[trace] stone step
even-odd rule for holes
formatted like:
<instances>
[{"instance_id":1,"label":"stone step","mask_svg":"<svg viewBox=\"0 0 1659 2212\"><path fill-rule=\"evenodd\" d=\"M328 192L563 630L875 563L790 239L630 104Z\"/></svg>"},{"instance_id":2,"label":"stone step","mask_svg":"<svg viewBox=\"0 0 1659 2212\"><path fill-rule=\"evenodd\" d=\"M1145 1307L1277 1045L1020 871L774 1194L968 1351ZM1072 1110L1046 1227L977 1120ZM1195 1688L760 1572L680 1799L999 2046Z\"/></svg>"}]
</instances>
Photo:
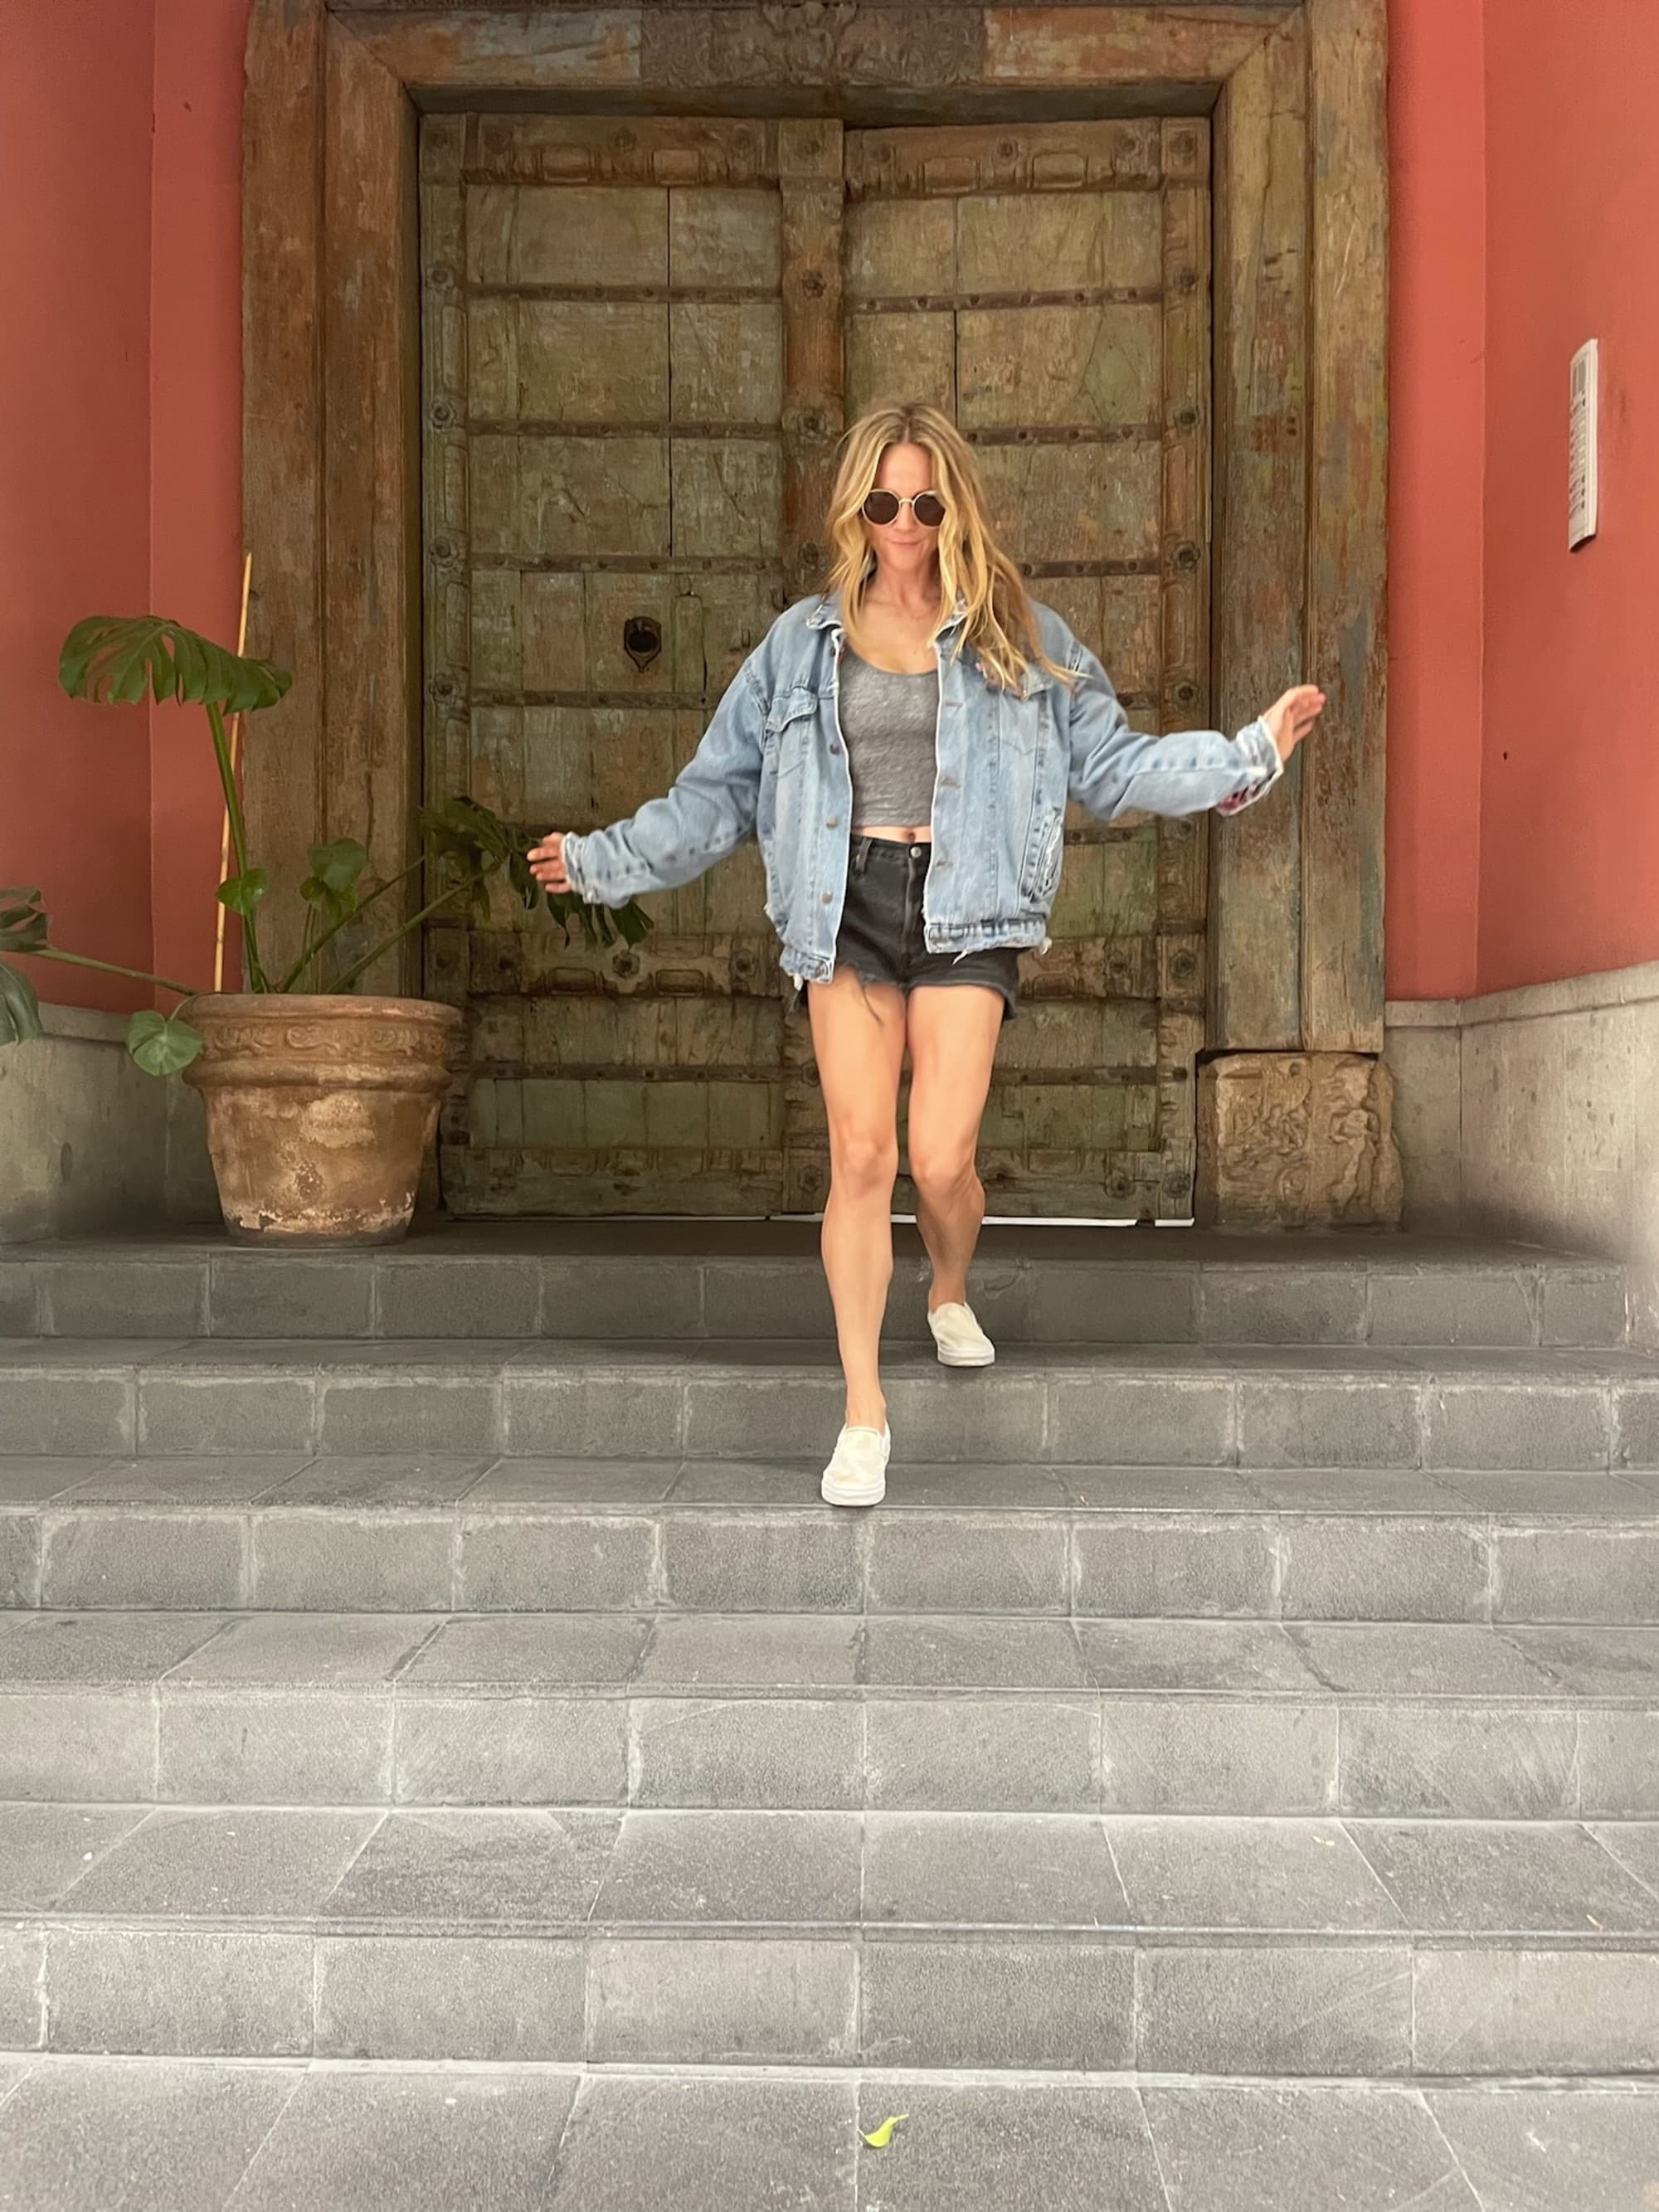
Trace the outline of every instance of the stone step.
<instances>
[{"instance_id":1,"label":"stone step","mask_svg":"<svg viewBox=\"0 0 1659 2212\"><path fill-rule=\"evenodd\" d=\"M231 1451L595 1455L619 1459L825 1455L842 1417L844 1389L829 1340L576 1341L16 1339L0 1349L0 1437L8 1454L187 1455ZM922 1346L894 1346L883 1364L897 1463L1141 1464L1184 1467L1598 1469L1659 1467L1659 1360L1632 1352L1074 1345L1006 1346L993 1370L947 1370Z\"/></svg>"},{"instance_id":2,"label":"stone step","mask_svg":"<svg viewBox=\"0 0 1659 2212\"><path fill-rule=\"evenodd\" d=\"M523 1613L435 1620L428 1615L112 1613L17 1616L0 1633L0 1799L90 1802L1012 1812L1614 1820L1659 1818L1659 1629L975 1618Z\"/></svg>"},{"instance_id":3,"label":"stone step","mask_svg":"<svg viewBox=\"0 0 1659 2212\"><path fill-rule=\"evenodd\" d=\"M832 1327L815 1222L610 1221L439 1225L388 1251L300 1254L247 1252L207 1234L14 1248L0 1262L0 1334L169 1339L191 1337L610 1339L645 1334L690 1340L828 1335ZM971 1290L984 1322L1004 1344L1066 1341L1427 1345L1546 1348L1614 1346L1626 1339L1626 1285L1618 1263L1475 1240L1379 1235L1256 1237L994 1221L986 1224ZM914 1226L898 1224L887 1333L893 1340L926 1342L926 1258Z\"/></svg>"},{"instance_id":4,"label":"stone step","mask_svg":"<svg viewBox=\"0 0 1659 2212\"><path fill-rule=\"evenodd\" d=\"M206 1455L131 1460L0 1459L0 1607L465 1613L552 1609L877 1613L908 1613L1659 1624L1659 1472L1187 1469L1030 1465L896 1468L881 1512L835 1511L819 1500L817 1462Z\"/></svg>"},{"instance_id":5,"label":"stone step","mask_svg":"<svg viewBox=\"0 0 1659 2212\"><path fill-rule=\"evenodd\" d=\"M742 2069L590 2071L549 2065L440 2071L415 2063L242 2063L0 2058L0 2166L33 2212L267 2212L301 2204L313 2212L656 2212L663 2206L766 2212L1034 2212L1110 2206L1114 2212L1271 2212L1341 2206L1352 2212L1608 2212L1641 2206L1659 2159L1659 2094L1649 2084L1590 2077L1569 2086L1488 2082L1420 2086L1382 2079L1272 2086L1204 2079L1085 2081L1031 2074L914 2075L893 2069L800 2070L784 2079ZM907 2115L881 2150L864 2140L896 2113Z\"/></svg>"},{"instance_id":6,"label":"stone step","mask_svg":"<svg viewBox=\"0 0 1659 2212\"><path fill-rule=\"evenodd\" d=\"M0 1808L0 1856L11 1906L0 1951L0 2047L206 2057L295 2055L648 2063L986 2067L1294 2075L1659 2070L1659 1824L1409 1822L1065 1814L93 1807L35 1804Z\"/></svg>"}]
</instances>

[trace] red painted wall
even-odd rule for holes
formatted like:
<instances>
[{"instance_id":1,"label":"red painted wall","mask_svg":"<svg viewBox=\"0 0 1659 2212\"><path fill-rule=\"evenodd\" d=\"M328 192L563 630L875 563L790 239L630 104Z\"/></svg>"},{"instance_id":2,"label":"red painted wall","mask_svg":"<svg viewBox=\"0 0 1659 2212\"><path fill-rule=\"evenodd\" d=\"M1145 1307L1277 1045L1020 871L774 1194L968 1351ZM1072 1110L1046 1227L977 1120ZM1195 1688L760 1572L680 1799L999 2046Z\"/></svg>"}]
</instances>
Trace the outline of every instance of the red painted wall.
<instances>
[{"instance_id":1,"label":"red painted wall","mask_svg":"<svg viewBox=\"0 0 1659 2212\"><path fill-rule=\"evenodd\" d=\"M240 191L242 66L250 0L155 0L155 152L150 296L151 549L150 599L154 608L234 647L237 641L242 570L240 342L241 287ZM155 708L151 732L153 851L151 895L156 972L212 984L222 811L207 725L200 708Z\"/></svg>"},{"instance_id":2,"label":"red painted wall","mask_svg":"<svg viewBox=\"0 0 1659 2212\"><path fill-rule=\"evenodd\" d=\"M41 884L58 939L76 950L207 986L212 980L221 805L200 710L96 708L64 699L56 683L57 653L70 623L88 612L166 613L234 645L240 600L240 152L242 56L249 0L57 0L8 21L6 66L0 72L0 270L12 308L0 325L0 650L15 677L0 723L0 881ZM151 1002L148 987L54 963L32 964L42 995L64 1002L120 1008Z\"/></svg>"},{"instance_id":3,"label":"red painted wall","mask_svg":"<svg viewBox=\"0 0 1659 2212\"><path fill-rule=\"evenodd\" d=\"M147 968L151 944L149 742L143 709L100 709L65 699L55 680L58 650L70 623L90 612L142 610L149 590L149 431L152 25L149 0L56 0L52 7L9 9L0 87L0 662L8 672L0 724L0 883L40 884L60 938L98 957ZM32 963L42 994L62 1002L111 1006L149 1002L143 989L56 964Z\"/></svg>"},{"instance_id":4,"label":"red painted wall","mask_svg":"<svg viewBox=\"0 0 1659 2212\"><path fill-rule=\"evenodd\" d=\"M1492 0L1486 60L1488 193L1485 690L1479 951L1480 988L1491 990L1659 958L1659 623L1655 615L1659 531L1659 7L1642 0ZM1565 526L1567 383L1571 354L1591 335L1602 342L1601 520L1599 537L1570 555Z\"/></svg>"},{"instance_id":5,"label":"red painted wall","mask_svg":"<svg viewBox=\"0 0 1659 2212\"><path fill-rule=\"evenodd\" d=\"M1387 988L1390 998L1463 997L1476 988L1481 757L1485 426L1486 189L1482 0L1392 0L1390 16L1391 416L1386 951Z\"/></svg>"}]
</instances>

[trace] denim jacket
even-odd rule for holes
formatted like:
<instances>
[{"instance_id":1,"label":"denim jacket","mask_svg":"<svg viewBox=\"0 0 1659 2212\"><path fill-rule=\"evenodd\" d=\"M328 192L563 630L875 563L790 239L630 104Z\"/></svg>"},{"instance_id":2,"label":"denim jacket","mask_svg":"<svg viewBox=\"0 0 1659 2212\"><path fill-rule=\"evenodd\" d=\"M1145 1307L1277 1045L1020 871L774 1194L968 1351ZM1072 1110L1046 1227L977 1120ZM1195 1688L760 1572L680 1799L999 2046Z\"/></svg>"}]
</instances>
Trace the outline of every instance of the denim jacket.
<instances>
[{"instance_id":1,"label":"denim jacket","mask_svg":"<svg viewBox=\"0 0 1659 2212\"><path fill-rule=\"evenodd\" d=\"M1051 608L1035 609L1043 650L1080 679L1071 690L1034 665L1019 691L988 681L970 649L953 650L961 606L939 635L939 699L930 864L923 881L926 949L957 956L998 944L1047 950L1046 922L1059 883L1067 796L1105 820L1133 809L1173 816L1235 811L1263 795L1283 771L1271 734L1259 718L1233 738L1212 731L1152 737L1133 734L1103 667ZM820 594L796 603L779 617L732 679L696 750L666 794L649 799L630 818L591 833L567 835L562 850L569 885L582 898L608 905L690 881L756 834L764 865L767 913L782 942L781 965L795 981L830 980L848 878L853 792L838 714L839 666L846 642L837 601Z\"/></svg>"}]
</instances>

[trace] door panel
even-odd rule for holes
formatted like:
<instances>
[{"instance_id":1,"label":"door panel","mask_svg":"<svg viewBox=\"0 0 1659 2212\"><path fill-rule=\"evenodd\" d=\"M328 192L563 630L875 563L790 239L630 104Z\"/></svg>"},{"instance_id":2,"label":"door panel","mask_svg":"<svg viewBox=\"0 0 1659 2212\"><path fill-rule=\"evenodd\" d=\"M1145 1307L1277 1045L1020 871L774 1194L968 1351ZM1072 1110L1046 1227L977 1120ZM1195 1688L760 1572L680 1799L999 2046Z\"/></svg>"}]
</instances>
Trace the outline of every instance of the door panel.
<instances>
[{"instance_id":1,"label":"door panel","mask_svg":"<svg viewBox=\"0 0 1659 2212\"><path fill-rule=\"evenodd\" d=\"M836 416L896 396L927 398L953 414L976 447L1002 537L1045 598L1100 652L1141 726L1189 726L1207 713L1207 125L1152 121L847 132L836 125L443 115L422 122L428 789L469 789L518 821L580 829L625 816L673 778L744 655L810 576ZM428 988L468 1010L471 1072L444 1117L445 1195L458 1212L769 1212L820 1206L828 1183L822 1104L805 1024L787 1025L758 854L751 844L696 883L646 901L657 925L641 946L592 953L501 902L482 927L447 921L427 936ZM1190 824L1091 823L1073 811L1048 954L1024 958L1022 1017L1004 1035L981 1158L994 1212L1106 1214L1186 1212L1193 1165L1191 1061L1202 1033L1204 838Z\"/></svg>"}]
</instances>

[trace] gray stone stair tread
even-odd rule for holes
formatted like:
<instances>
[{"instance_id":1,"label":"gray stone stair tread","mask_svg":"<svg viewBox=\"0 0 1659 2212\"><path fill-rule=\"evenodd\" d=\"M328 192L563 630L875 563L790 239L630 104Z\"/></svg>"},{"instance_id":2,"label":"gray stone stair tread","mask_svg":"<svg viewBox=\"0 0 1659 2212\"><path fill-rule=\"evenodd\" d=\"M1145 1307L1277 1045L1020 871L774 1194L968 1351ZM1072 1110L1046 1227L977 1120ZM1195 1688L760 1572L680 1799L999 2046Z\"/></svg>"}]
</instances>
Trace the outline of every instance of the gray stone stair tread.
<instances>
[{"instance_id":1,"label":"gray stone stair tread","mask_svg":"<svg viewBox=\"0 0 1659 2212\"><path fill-rule=\"evenodd\" d=\"M82 1924L162 1918L173 1929L233 1923L356 1930L812 1929L828 1933L910 1929L1097 1930L1139 1937L1449 1936L1487 1940L1659 1941L1659 1897L1641 1872L1659 1879L1659 1833L1644 1823L1401 1821L1277 1817L668 1810L229 1808L159 1808L131 1822L115 1808L0 1806L6 1911Z\"/></svg>"},{"instance_id":2,"label":"gray stone stair tread","mask_svg":"<svg viewBox=\"0 0 1659 2212\"><path fill-rule=\"evenodd\" d=\"M447 2072L412 2064L37 2058L0 2063L0 2166L33 2212L100 2212L118 2200L134 2212L275 2212L301 2203L319 2212L649 2212L650 2207L743 2205L744 2212L1007 2212L1010 2207L1109 2204L1120 2212L1267 2212L1337 2203L1367 2212L1411 2203L1441 2212L1600 2212L1639 2203L1659 2155L1659 2089L1592 2076L1567 2086L1415 2087L1375 2078L1327 2086L1122 2078L1079 2081L1010 2072L986 2078L861 2070L769 2079L737 2069L579 2072L552 2065ZM898 2112L908 2114L880 2152L861 2140Z\"/></svg>"},{"instance_id":3,"label":"gray stone stair tread","mask_svg":"<svg viewBox=\"0 0 1659 2212\"><path fill-rule=\"evenodd\" d=\"M607 1458L385 1452L378 1455L222 1454L143 1457L0 1457L0 1512L47 1507L59 1511L125 1504L229 1510L246 1505L350 1510L454 1504L470 1514L514 1511L596 1513L763 1506L836 1522L817 1495L817 1458L611 1460ZM1135 1467L1017 1462L893 1466L884 1506L970 1515L1012 1511L1080 1515L1224 1515L1267 1520L1300 1516L1474 1519L1533 1524L1561 1522L1640 1525L1659 1521L1659 1470L1584 1471Z\"/></svg>"},{"instance_id":4,"label":"gray stone stair tread","mask_svg":"<svg viewBox=\"0 0 1659 2212\"><path fill-rule=\"evenodd\" d=\"M0 1371L114 1372L374 1372L393 1368L446 1373L600 1369L729 1374L836 1371L839 1358L832 1339L813 1337L619 1337L606 1339L260 1337L122 1338L52 1337L0 1339ZM1154 1376L1285 1374L1372 1380L1529 1381L1540 1384L1605 1381L1659 1382L1659 1357L1626 1346L1568 1348L1291 1344L1103 1343L1060 1340L1003 1345L997 1366L1019 1374L1121 1373ZM884 1346L884 1370L938 1373L933 1346L899 1340Z\"/></svg>"},{"instance_id":5,"label":"gray stone stair tread","mask_svg":"<svg viewBox=\"0 0 1659 2212\"><path fill-rule=\"evenodd\" d=\"M680 1697L716 1691L831 1698L854 1692L1188 1692L1212 1698L1473 1699L1516 1705L1650 1703L1659 1697L1659 1627L1271 1620L1048 1619L1015 1616L507 1612L485 1614L16 1611L0 1614L0 1692L61 1687L392 1688L401 1692L577 1691Z\"/></svg>"}]
</instances>

